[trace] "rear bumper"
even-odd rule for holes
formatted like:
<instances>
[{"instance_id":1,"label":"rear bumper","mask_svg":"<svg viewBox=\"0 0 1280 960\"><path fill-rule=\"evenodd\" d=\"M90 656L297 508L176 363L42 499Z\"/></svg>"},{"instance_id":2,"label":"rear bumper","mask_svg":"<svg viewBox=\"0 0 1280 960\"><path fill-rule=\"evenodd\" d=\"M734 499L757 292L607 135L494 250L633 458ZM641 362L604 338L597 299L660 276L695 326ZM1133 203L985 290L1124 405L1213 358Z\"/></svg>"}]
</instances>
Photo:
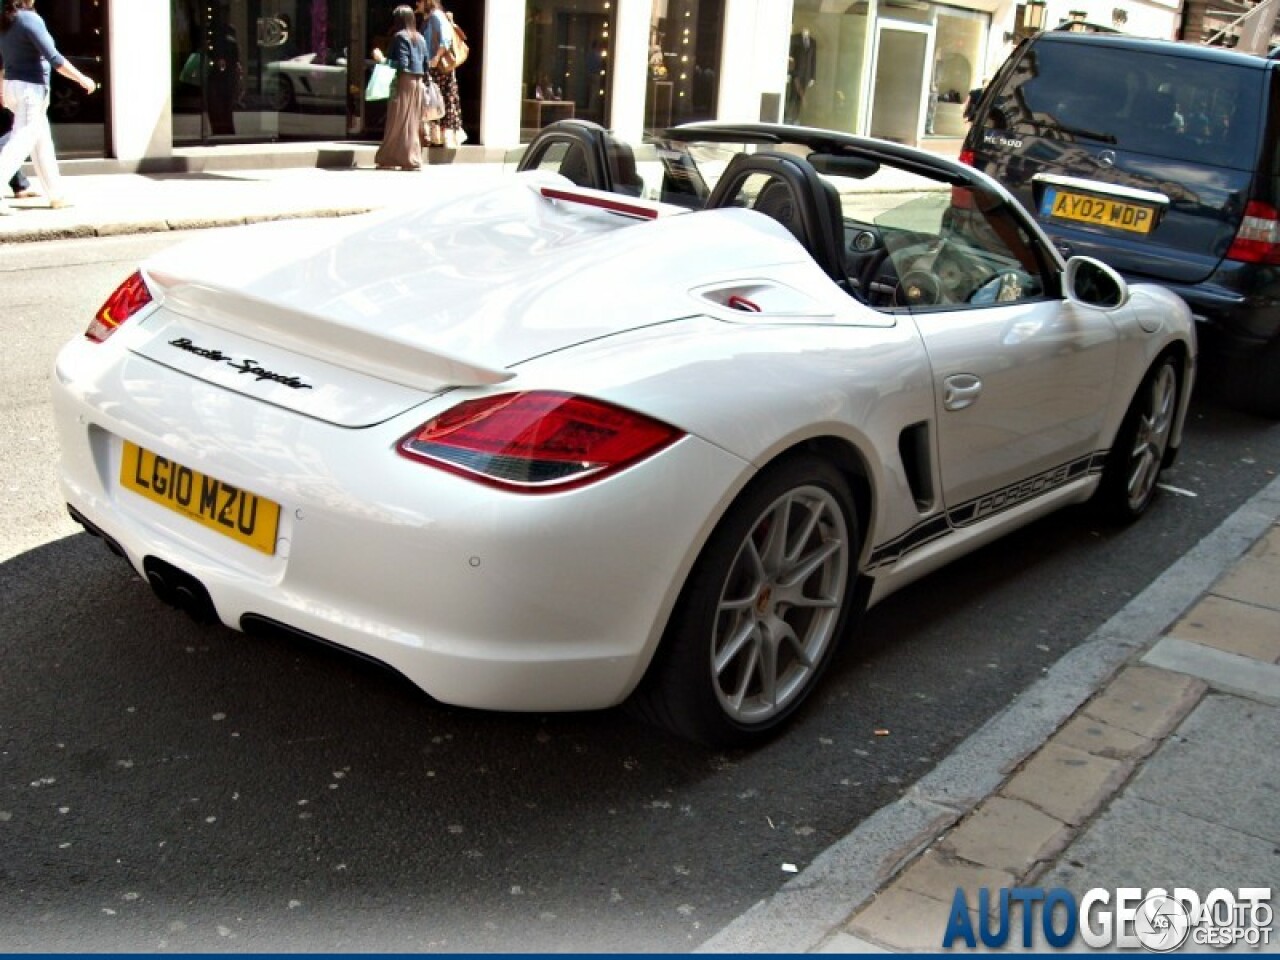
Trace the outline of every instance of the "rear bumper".
<instances>
[{"instance_id":1,"label":"rear bumper","mask_svg":"<svg viewBox=\"0 0 1280 960\"><path fill-rule=\"evenodd\" d=\"M157 565L191 577L208 593L216 619L237 630L256 620L278 623L391 665L439 701L484 709L542 711L603 708L621 702L643 675L689 567L725 501L750 467L696 437L687 437L654 457L597 484L563 494L532 497L504 493L405 459L394 452L395 442L431 414L424 406L369 429L349 430L249 400L138 358L103 369L91 344L76 342L60 353L52 389L61 450L59 481L70 509L154 584ZM268 557L120 486L121 448L124 439L279 503L282 509L276 551Z\"/></svg>"}]
</instances>

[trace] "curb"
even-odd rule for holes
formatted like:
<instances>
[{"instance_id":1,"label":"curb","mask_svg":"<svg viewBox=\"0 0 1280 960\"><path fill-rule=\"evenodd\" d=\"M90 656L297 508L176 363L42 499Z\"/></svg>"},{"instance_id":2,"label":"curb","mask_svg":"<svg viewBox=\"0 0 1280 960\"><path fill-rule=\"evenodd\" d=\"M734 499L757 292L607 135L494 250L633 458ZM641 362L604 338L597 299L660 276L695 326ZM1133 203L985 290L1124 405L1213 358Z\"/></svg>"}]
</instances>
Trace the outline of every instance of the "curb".
<instances>
[{"instance_id":1,"label":"curb","mask_svg":"<svg viewBox=\"0 0 1280 960\"><path fill-rule=\"evenodd\" d=\"M0 244L119 236L152 233L218 228L281 220L341 217L367 213L380 208L367 206L356 207L274 211L260 214L188 217L169 219L145 219L134 221L118 221L96 225L83 223L0 232Z\"/></svg>"},{"instance_id":2,"label":"curb","mask_svg":"<svg viewBox=\"0 0 1280 960\"><path fill-rule=\"evenodd\" d=\"M1046 675L980 728L897 801L882 808L822 854L771 898L756 904L701 945L696 952L811 952L825 949L876 952L882 948L843 931L844 926L891 879L941 834L974 811L1125 665L1154 644L1280 518L1280 480L1268 484L1077 647L1060 659Z\"/></svg>"}]
</instances>

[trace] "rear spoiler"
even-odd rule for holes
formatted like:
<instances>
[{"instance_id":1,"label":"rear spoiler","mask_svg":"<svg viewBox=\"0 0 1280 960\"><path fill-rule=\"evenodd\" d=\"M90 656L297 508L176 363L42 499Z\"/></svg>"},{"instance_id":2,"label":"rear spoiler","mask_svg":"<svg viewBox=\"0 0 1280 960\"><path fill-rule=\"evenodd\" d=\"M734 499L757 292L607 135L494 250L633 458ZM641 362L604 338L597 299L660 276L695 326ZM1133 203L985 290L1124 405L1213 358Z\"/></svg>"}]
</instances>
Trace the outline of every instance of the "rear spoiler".
<instances>
[{"instance_id":1,"label":"rear spoiler","mask_svg":"<svg viewBox=\"0 0 1280 960\"><path fill-rule=\"evenodd\" d=\"M382 333L375 335L335 318L295 309L232 289L190 281L181 277L143 270L149 282L163 291L164 307L199 322L369 376L432 393L450 386L486 386L504 382L515 376L511 371L489 367L443 351Z\"/></svg>"}]
</instances>

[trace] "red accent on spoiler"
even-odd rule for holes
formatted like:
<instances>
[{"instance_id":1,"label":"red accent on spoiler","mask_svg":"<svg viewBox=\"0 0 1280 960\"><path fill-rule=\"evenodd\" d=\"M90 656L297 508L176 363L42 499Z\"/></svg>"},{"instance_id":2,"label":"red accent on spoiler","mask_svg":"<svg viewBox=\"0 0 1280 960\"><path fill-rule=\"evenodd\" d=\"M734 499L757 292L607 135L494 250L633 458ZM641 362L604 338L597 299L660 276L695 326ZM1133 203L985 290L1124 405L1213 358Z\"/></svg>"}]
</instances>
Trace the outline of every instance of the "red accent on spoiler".
<instances>
[{"instance_id":1,"label":"red accent on spoiler","mask_svg":"<svg viewBox=\"0 0 1280 960\"><path fill-rule=\"evenodd\" d=\"M587 205L622 215L639 219L649 220L656 219L659 214L657 210L632 204L620 199L593 196L544 185L541 189L541 194L548 199L559 200Z\"/></svg>"}]
</instances>

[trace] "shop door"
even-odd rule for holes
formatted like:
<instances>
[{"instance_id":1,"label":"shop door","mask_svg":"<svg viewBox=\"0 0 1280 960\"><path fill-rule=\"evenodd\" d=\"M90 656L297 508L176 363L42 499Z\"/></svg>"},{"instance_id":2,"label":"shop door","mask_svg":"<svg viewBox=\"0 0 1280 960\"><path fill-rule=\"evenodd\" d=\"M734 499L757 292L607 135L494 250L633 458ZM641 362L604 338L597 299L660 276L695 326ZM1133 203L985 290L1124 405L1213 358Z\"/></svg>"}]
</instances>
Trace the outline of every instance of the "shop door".
<instances>
[{"instance_id":1,"label":"shop door","mask_svg":"<svg viewBox=\"0 0 1280 960\"><path fill-rule=\"evenodd\" d=\"M48 118L53 127L59 158L108 156L108 116L110 72L105 59L108 47L106 35L107 19L102 3L83 3L76 0L41 0L39 10L59 51L77 68L104 86L92 94L86 94L79 85L56 73L52 74Z\"/></svg>"},{"instance_id":2,"label":"shop door","mask_svg":"<svg viewBox=\"0 0 1280 960\"><path fill-rule=\"evenodd\" d=\"M871 136L912 145L917 144L923 124L928 85L927 66L932 42L930 27L882 22L877 27L872 104L869 131Z\"/></svg>"}]
</instances>

